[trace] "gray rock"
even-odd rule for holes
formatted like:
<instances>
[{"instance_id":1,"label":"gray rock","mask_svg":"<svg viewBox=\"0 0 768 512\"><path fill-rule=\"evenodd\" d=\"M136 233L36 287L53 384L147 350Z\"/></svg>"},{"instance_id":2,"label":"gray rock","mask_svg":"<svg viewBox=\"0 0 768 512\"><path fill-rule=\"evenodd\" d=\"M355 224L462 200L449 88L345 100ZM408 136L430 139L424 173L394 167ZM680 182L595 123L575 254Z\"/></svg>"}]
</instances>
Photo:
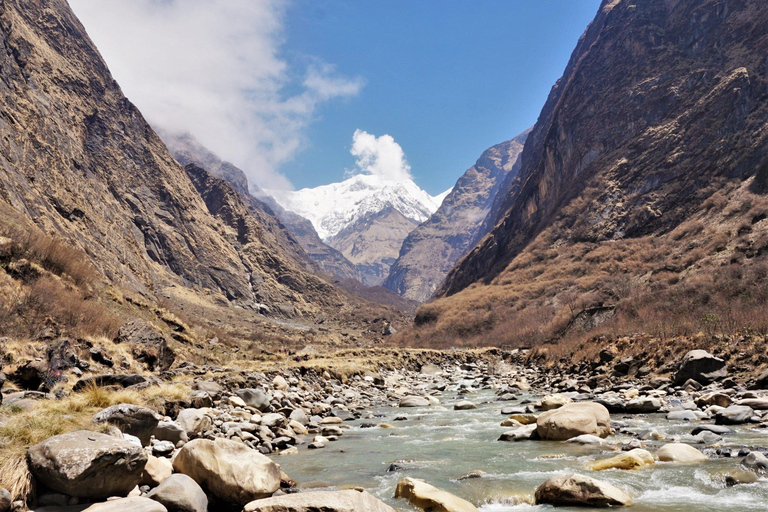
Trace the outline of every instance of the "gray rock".
<instances>
[{"instance_id":1,"label":"gray rock","mask_svg":"<svg viewBox=\"0 0 768 512\"><path fill-rule=\"evenodd\" d=\"M476 405L469 401L461 401L455 404L454 405L454 410L470 410L475 409L478 407Z\"/></svg>"},{"instance_id":2,"label":"gray rock","mask_svg":"<svg viewBox=\"0 0 768 512\"><path fill-rule=\"evenodd\" d=\"M399 407L403 408L416 407L427 407L431 404L428 399L420 396L406 396L401 399L399 403Z\"/></svg>"},{"instance_id":3,"label":"gray rock","mask_svg":"<svg viewBox=\"0 0 768 512\"><path fill-rule=\"evenodd\" d=\"M296 409L291 412L289 419L293 420L305 426L309 424L309 418L305 412L301 409Z\"/></svg>"},{"instance_id":4,"label":"gray rock","mask_svg":"<svg viewBox=\"0 0 768 512\"><path fill-rule=\"evenodd\" d=\"M526 425L513 430L502 433L498 440L501 441L521 441L535 439L536 435L537 426L535 423Z\"/></svg>"},{"instance_id":5,"label":"gray rock","mask_svg":"<svg viewBox=\"0 0 768 512\"><path fill-rule=\"evenodd\" d=\"M76 431L70 433L58 435L30 448L28 454L29 468L40 483L53 490L72 496L97 499L113 496L124 496L140 483L142 472L147 462L147 455L140 447L126 441L108 435L87 431Z\"/></svg>"},{"instance_id":6,"label":"gray rock","mask_svg":"<svg viewBox=\"0 0 768 512\"><path fill-rule=\"evenodd\" d=\"M208 380L206 381L198 381L193 384L192 389L195 391L201 391L207 393L212 399L217 400L221 398L225 390L221 385L213 381Z\"/></svg>"},{"instance_id":7,"label":"gray rock","mask_svg":"<svg viewBox=\"0 0 768 512\"><path fill-rule=\"evenodd\" d=\"M155 501L143 497L133 496L94 504L83 510L89 512L168 512L166 508L161 504Z\"/></svg>"},{"instance_id":8,"label":"gray rock","mask_svg":"<svg viewBox=\"0 0 768 512\"><path fill-rule=\"evenodd\" d=\"M206 494L198 484L189 476L182 474L174 474L162 482L159 486L145 496L164 505L169 512L207 512L208 506L208 500Z\"/></svg>"},{"instance_id":9,"label":"gray rock","mask_svg":"<svg viewBox=\"0 0 768 512\"><path fill-rule=\"evenodd\" d=\"M123 432L137 437L143 445L147 445L151 438L162 417L151 409L133 404L119 404L107 408L96 414L93 419L93 423L105 423L116 426Z\"/></svg>"},{"instance_id":10,"label":"gray rock","mask_svg":"<svg viewBox=\"0 0 768 512\"><path fill-rule=\"evenodd\" d=\"M704 431L708 431L718 435L732 434L733 430L725 426L719 425L700 425L692 430L691 434L695 436Z\"/></svg>"},{"instance_id":11,"label":"gray rock","mask_svg":"<svg viewBox=\"0 0 768 512\"><path fill-rule=\"evenodd\" d=\"M185 432L190 439L197 437L212 426L213 422L206 409L183 409L177 414L176 422Z\"/></svg>"},{"instance_id":12,"label":"gray rock","mask_svg":"<svg viewBox=\"0 0 768 512\"><path fill-rule=\"evenodd\" d=\"M670 421L697 421L698 419L697 415L693 411L682 410L680 411L672 411L667 414L666 419Z\"/></svg>"},{"instance_id":13,"label":"gray rock","mask_svg":"<svg viewBox=\"0 0 768 512\"><path fill-rule=\"evenodd\" d=\"M718 425L736 425L749 422L755 412L750 407L744 406L737 406L733 405L719 411L715 415L715 423Z\"/></svg>"},{"instance_id":14,"label":"gray rock","mask_svg":"<svg viewBox=\"0 0 768 512\"><path fill-rule=\"evenodd\" d=\"M270 409L270 404L271 398L263 389L259 388L257 389L247 388L235 391L235 394L243 400L248 406L253 407L262 412L268 412Z\"/></svg>"},{"instance_id":15,"label":"gray rock","mask_svg":"<svg viewBox=\"0 0 768 512\"><path fill-rule=\"evenodd\" d=\"M375 512L395 512L395 510L365 491L349 490L340 490L336 491L320 491L304 492L273 497L254 501L246 505L242 512Z\"/></svg>"},{"instance_id":16,"label":"gray rock","mask_svg":"<svg viewBox=\"0 0 768 512\"><path fill-rule=\"evenodd\" d=\"M768 470L768 457L761 453L756 451L752 451L742 460L741 465L753 471L760 473L766 473Z\"/></svg>"},{"instance_id":17,"label":"gray rock","mask_svg":"<svg viewBox=\"0 0 768 512\"><path fill-rule=\"evenodd\" d=\"M684 383L690 379L705 385L717 380L727 377L727 370L725 361L703 350L694 350L687 353L683 358L679 369L675 377L675 383L678 384Z\"/></svg>"},{"instance_id":18,"label":"gray rock","mask_svg":"<svg viewBox=\"0 0 768 512\"><path fill-rule=\"evenodd\" d=\"M537 488L535 494L535 504L549 504L557 506L573 506L606 507L627 506L632 504L632 499L625 492L610 484L588 477L576 474L556 475Z\"/></svg>"},{"instance_id":19,"label":"gray rock","mask_svg":"<svg viewBox=\"0 0 768 512\"><path fill-rule=\"evenodd\" d=\"M157 441L152 447L152 451L154 456L161 457L166 457L172 454L175 448L175 444L169 441Z\"/></svg>"},{"instance_id":20,"label":"gray rock","mask_svg":"<svg viewBox=\"0 0 768 512\"><path fill-rule=\"evenodd\" d=\"M180 441L187 442L189 441L186 431L181 426L174 422L166 421L160 421L155 429L154 428L153 434L156 439L160 441L169 441L175 445Z\"/></svg>"},{"instance_id":21,"label":"gray rock","mask_svg":"<svg viewBox=\"0 0 768 512\"><path fill-rule=\"evenodd\" d=\"M631 413L652 413L658 411L662 406L661 402L657 398L647 397L643 397L632 400L626 404L626 412Z\"/></svg>"}]
</instances>

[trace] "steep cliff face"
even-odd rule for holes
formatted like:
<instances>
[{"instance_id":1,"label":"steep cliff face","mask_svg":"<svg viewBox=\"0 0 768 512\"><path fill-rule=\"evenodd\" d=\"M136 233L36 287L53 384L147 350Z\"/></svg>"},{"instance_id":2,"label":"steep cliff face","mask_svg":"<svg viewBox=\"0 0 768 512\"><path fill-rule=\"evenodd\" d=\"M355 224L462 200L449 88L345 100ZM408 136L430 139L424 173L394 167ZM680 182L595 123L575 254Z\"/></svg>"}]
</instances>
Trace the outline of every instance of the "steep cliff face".
<instances>
[{"instance_id":1,"label":"steep cliff face","mask_svg":"<svg viewBox=\"0 0 768 512\"><path fill-rule=\"evenodd\" d=\"M160 132L161 137L176 160L183 165L195 164L203 168L215 176L227 180L240 195L242 199L265 223L266 229L274 234L276 242L296 260L317 271L341 278L363 280L359 270L338 251L323 243L312 226L311 222L292 212L285 210L270 196L262 192L254 185L250 185L243 171L231 164L222 160L189 135L177 135L164 132Z\"/></svg>"},{"instance_id":2,"label":"steep cliff face","mask_svg":"<svg viewBox=\"0 0 768 512\"><path fill-rule=\"evenodd\" d=\"M178 276L187 282L221 292L231 298L248 298L251 290L238 254L216 233L215 222L182 169L170 155L136 108L123 96L98 53L64 0L34 0L24 3L8 1L0 3L0 138L0 198L48 232L61 235L86 251L109 279L146 294L154 287Z\"/></svg>"},{"instance_id":3,"label":"steep cliff face","mask_svg":"<svg viewBox=\"0 0 768 512\"><path fill-rule=\"evenodd\" d=\"M476 317L474 329L485 330L520 315L524 308L532 320L539 311L539 326L573 300L616 302L657 288L682 286L693 278L713 283L706 273L732 264L747 268L762 257L763 188L761 178L768 153L768 30L768 11L762 1L670 0L606 0L576 47L563 76L553 88L521 156L521 169L500 204L494 229L451 271L437 295L447 297L425 309L420 322L433 325L450 310ZM622 288L606 282L620 277L630 284ZM493 302L506 304L507 311L494 310ZM664 280L665 271L675 273L675 280Z\"/></svg>"},{"instance_id":4,"label":"steep cliff face","mask_svg":"<svg viewBox=\"0 0 768 512\"><path fill-rule=\"evenodd\" d=\"M0 1L0 188L0 201L50 234L56 236L83 250L110 284L153 298L163 287L177 285L260 310L263 302L278 316L312 315L325 308L337 312L356 301L312 274L311 260L264 204L242 194L248 189L238 170L221 162L206 161L234 183L240 192L222 180L213 179L201 170L188 173L174 160L162 141L125 97L83 29L64 0Z\"/></svg>"},{"instance_id":5,"label":"steep cliff face","mask_svg":"<svg viewBox=\"0 0 768 512\"><path fill-rule=\"evenodd\" d=\"M225 179L213 176L204 169L194 164L188 164L184 169L205 202L209 212L221 222L219 232L237 251L248 273L250 283L256 300L261 304L275 309L285 316L293 316L297 314L320 314L325 307L337 307L342 301L342 296L333 286L305 270L289 252L275 250L281 246L280 236L285 234L279 231L277 236L269 229L275 221L256 209Z\"/></svg>"},{"instance_id":6,"label":"steep cliff face","mask_svg":"<svg viewBox=\"0 0 768 512\"><path fill-rule=\"evenodd\" d=\"M423 302L430 298L454 264L490 230L484 225L497 195L509 178L516 176L519 168L518 159L528 134L528 130L511 140L494 146L485 151L473 166L462 175L436 212L425 222L412 231L406 238L383 286L411 300Z\"/></svg>"}]
</instances>

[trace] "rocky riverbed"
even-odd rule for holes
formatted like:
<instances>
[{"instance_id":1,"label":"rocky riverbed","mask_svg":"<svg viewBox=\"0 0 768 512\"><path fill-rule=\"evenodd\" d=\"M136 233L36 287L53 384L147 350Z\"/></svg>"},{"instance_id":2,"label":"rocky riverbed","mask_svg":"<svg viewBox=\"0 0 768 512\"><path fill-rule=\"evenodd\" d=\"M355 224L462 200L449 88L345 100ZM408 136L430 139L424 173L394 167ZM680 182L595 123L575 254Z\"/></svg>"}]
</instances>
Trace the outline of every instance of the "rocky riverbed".
<instances>
[{"instance_id":1,"label":"rocky riverbed","mask_svg":"<svg viewBox=\"0 0 768 512\"><path fill-rule=\"evenodd\" d=\"M236 378L230 373L186 366L188 372L208 375L192 379L189 398L167 403L161 412L130 404L115 405L96 414L92 420L103 432L81 431L55 436L29 449L28 464L38 486L29 507L48 510L115 510L168 511L241 510L254 511L365 510L514 510L536 506L631 506L636 510L762 510L768 501L768 486L762 474L768 469L768 392L748 389L730 377L725 362L705 352L693 350L663 374L626 376L618 362L605 355L593 367L566 374L518 364L521 354L509 354L502 360L442 357L408 370L399 368L357 373L343 383L328 372L301 369L241 374ZM3 493L0 509L24 510L25 505ZM20 395L6 395L10 407ZM752 387L763 387L759 378Z\"/></svg>"}]
</instances>

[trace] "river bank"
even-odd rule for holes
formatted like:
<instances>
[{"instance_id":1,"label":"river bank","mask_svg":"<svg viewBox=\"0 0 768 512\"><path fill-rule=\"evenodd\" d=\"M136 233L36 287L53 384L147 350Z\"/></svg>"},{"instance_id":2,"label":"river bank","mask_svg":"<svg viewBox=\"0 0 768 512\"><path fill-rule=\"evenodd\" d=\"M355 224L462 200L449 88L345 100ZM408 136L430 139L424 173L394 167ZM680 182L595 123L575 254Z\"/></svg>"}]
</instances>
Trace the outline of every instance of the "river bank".
<instances>
[{"instance_id":1,"label":"river bank","mask_svg":"<svg viewBox=\"0 0 768 512\"><path fill-rule=\"evenodd\" d=\"M762 472L766 469L762 455L768 442L764 412L768 406L763 390L748 390L729 377L726 362L707 353L688 354L665 373L624 372L627 363L604 354L595 365L570 372L554 371L526 362L526 353L491 350L453 353L419 352L409 359L389 358L376 371L360 369L332 372L332 367L298 363L289 368L252 372L187 365L177 371L174 385L188 390L149 411L138 405L116 405L94 415L94 427L119 442L112 452L134 459L134 465L117 476L95 456L77 461L84 470L61 479L54 474L66 465L67 455L50 440L31 450L30 469L38 486L28 503L29 507L74 506L73 512L122 493L152 497L171 474L190 476L205 497L207 510L261 510L266 495L304 493L308 490L361 488L388 505L413 511L418 500L394 499L396 487L404 478L422 479L484 510L511 510L532 506L536 489L550 478L576 473L615 485L630 496L636 510L755 510L768 500ZM583 403L612 414L605 427L556 424L554 429L541 427L543 417ZM594 462L632 451L647 450L657 460L634 471L589 469ZM658 461L666 444L691 446L701 458L688 463ZM245 483L237 478L239 464L275 473L273 461L283 468L268 481L258 474ZM5 407L12 408L35 407L35 402L23 394L6 393ZM88 483L95 473L117 484L95 492ZM536 440L557 430L558 441ZM205 460L217 460L218 470L207 468ZM200 499L197 505L186 504L184 510L201 510ZM254 478L262 482L246 493L241 489L253 485ZM18 498L12 508L26 509Z\"/></svg>"}]
</instances>

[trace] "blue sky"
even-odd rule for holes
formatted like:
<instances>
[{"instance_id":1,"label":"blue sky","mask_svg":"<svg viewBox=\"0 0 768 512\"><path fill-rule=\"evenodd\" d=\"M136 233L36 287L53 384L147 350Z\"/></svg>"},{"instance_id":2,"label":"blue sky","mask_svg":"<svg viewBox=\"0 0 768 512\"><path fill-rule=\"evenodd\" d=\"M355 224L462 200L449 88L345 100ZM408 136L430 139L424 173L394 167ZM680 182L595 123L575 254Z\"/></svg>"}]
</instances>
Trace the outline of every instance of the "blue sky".
<instances>
[{"instance_id":1,"label":"blue sky","mask_svg":"<svg viewBox=\"0 0 768 512\"><path fill-rule=\"evenodd\" d=\"M342 179L345 168L352 168L355 160L349 153L354 130L360 129L376 135L389 134L402 146L417 183L433 195L450 187L487 147L511 138L534 124L552 85L561 75L576 43L600 5L598 0L545 0L413 1L295 0L286 12L285 54L288 61L298 63L315 55L335 65L343 75L364 77L365 85L356 96L324 104L307 130L308 147L281 168L297 188L318 185Z\"/></svg>"},{"instance_id":2,"label":"blue sky","mask_svg":"<svg viewBox=\"0 0 768 512\"><path fill-rule=\"evenodd\" d=\"M216 154L242 168L252 182L264 188L303 188L340 181L350 172L381 172L383 176L409 176L432 195L445 191L490 146L509 139L534 124L552 85L561 75L575 44L598 10L598 0L68 0L128 98L134 102L152 125L167 132L188 132ZM356 156L350 154L357 131Z\"/></svg>"}]
</instances>

